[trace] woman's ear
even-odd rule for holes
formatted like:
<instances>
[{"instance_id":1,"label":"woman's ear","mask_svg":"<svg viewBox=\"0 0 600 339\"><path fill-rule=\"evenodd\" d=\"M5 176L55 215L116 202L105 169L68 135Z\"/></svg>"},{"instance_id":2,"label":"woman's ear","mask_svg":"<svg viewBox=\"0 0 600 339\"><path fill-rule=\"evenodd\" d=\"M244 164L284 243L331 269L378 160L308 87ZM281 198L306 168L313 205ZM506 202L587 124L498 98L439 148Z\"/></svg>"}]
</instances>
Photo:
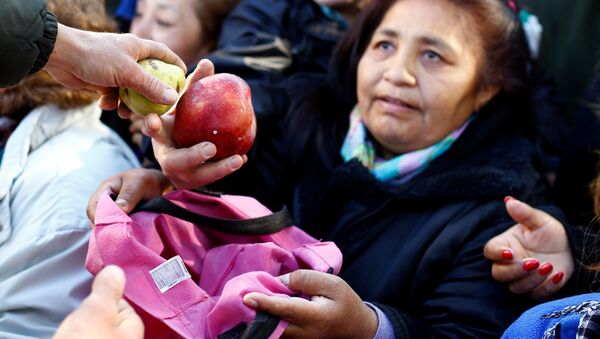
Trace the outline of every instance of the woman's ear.
<instances>
[{"instance_id":1,"label":"woman's ear","mask_svg":"<svg viewBox=\"0 0 600 339\"><path fill-rule=\"evenodd\" d=\"M487 85L481 88L480 88L477 94L475 105L475 111L477 111L482 107L486 105L500 90L500 87L497 85Z\"/></svg>"}]
</instances>

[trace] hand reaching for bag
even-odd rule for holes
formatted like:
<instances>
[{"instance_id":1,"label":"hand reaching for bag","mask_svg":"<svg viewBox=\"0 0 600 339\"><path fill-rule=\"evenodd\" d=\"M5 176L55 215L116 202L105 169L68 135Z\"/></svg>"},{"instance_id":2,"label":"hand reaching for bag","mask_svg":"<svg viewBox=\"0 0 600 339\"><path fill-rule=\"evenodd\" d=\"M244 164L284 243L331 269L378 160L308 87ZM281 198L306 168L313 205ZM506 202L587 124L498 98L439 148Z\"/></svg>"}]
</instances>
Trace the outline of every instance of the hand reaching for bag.
<instances>
[{"instance_id":1,"label":"hand reaching for bag","mask_svg":"<svg viewBox=\"0 0 600 339\"><path fill-rule=\"evenodd\" d=\"M245 295L243 301L248 306L286 320L289 324L284 333L284 337L295 338L330 338L334 337L351 338L372 338L377 330L378 320L375 311L365 304L346 282L339 277L331 274L308 270L299 270L280 277L281 281L292 290L301 294L312 296L310 300L297 297L286 298L274 296L269 296L255 292Z\"/></svg>"},{"instance_id":2,"label":"hand reaching for bag","mask_svg":"<svg viewBox=\"0 0 600 339\"><path fill-rule=\"evenodd\" d=\"M506 198L506 208L509 214L517 224L501 234L491 239L484 247L484 255L493 262L492 269L492 275L496 280L508 283L511 291L516 294L528 294L534 299L538 300L547 298L564 286L574 271L574 264L565 230L560 222L546 213L513 198Z\"/></svg>"},{"instance_id":3,"label":"hand reaching for bag","mask_svg":"<svg viewBox=\"0 0 600 339\"><path fill-rule=\"evenodd\" d=\"M170 187L170 183L160 170L140 168L142 169L133 169L114 175L103 181L89 199L86 212L93 226L97 203L102 193L108 190L116 195L115 202L125 213L130 213L141 200L148 200L154 197L159 196Z\"/></svg>"}]
</instances>

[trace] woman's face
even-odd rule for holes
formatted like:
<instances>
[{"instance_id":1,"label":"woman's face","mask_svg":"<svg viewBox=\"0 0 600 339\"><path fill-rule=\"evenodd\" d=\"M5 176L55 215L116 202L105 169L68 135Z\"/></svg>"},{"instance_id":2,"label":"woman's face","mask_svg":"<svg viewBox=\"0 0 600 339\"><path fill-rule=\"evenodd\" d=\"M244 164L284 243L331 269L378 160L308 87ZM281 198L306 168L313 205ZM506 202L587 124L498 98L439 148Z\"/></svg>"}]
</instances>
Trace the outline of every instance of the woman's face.
<instances>
[{"instance_id":1,"label":"woman's face","mask_svg":"<svg viewBox=\"0 0 600 339\"><path fill-rule=\"evenodd\" d=\"M390 9L377 29L359 62L357 76L357 95L361 116L368 130L382 147L385 157L425 148L443 139L465 122L470 115L497 93L498 89L494 87L478 89L478 77L483 51L478 39L471 38L478 31L468 17L461 16L458 8L444 0L400 0Z\"/></svg>"},{"instance_id":2,"label":"woman's face","mask_svg":"<svg viewBox=\"0 0 600 339\"><path fill-rule=\"evenodd\" d=\"M188 65L196 62L205 54L209 52L202 43L202 36L201 25L197 16L194 2L199 0L137 0L136 14L131 24L130 32L142 38L154 40L165 44L183 60Z\"/></svg>"}]
</instances>

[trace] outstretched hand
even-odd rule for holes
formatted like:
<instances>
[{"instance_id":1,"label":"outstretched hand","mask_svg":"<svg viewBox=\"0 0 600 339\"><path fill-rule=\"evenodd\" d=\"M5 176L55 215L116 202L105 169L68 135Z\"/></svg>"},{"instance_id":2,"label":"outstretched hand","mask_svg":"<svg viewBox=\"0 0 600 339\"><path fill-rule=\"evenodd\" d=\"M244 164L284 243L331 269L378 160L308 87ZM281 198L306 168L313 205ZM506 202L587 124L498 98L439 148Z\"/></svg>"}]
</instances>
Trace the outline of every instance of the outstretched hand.
<instances>
[{"instance_id":1,"label":"outstretched hand","mask_svg":"<svg viewBox=\"0 0 600 339\"><path fill-rule=\"evenodd\" d=\"M288 326L284 333L284 337L299 338L328 338L332 337L349 338L372 338L377 330L378 322L376 312L365 304L346 282L337 276L321 272L308 270L299 270L280 277L283 283L299 294L311 296L310 300L298 297L285 298L276 296L269 296L255 292L245 295L243 301L248 306L278 317L288 322Z\"/></svg>"},{"instance_id":2,"label":"outstretched hand","mask_svg":"<svg viewBox=\"0 0 600 339\"><path fill-rule=\"evenodd\" d=\"M76 310L71 313L61 324L54 336L55 339L76 339L80 338L99 339L110 338L121 339L141 339L144 335L144 329L142 321L129 304L122 298L125 285L125 274L118 266L107 266L97 276L94 280L91 293Z\"/></svg>"},{"instance_id":3,"label":"outstretched hand","mask_svg":"<svg viewBox=\"0 0 600 339\"><path fill-rule=\"evenodd\" d=\"M560 222L546 213L513 198L506 198L506 208L509 214L517 224L501 234L491 239L484 247L484 255L493 262L492 267L492 275L496 280L508 283L511 291L517 294L528 294L534 299L538 300L547 298L560 289L567 282L574 270L574 264L565 230Z\"/></svg>"},{"instance_id":4,"label":"outstretched hand","mask_svg":"<svg viewBox=\"0 0 600 339\"><path fill-rule=\"evenodd\" d=\"M174 104L178 97L177 92L154 76L147 73L136 62L148 58L155 58L180 67L185 71L186 67L182 60L173 52L163 44L139 38L131 34L102 33L78 30L59 24L55 46L44 69L62 84L67 87L74 88L84 88L97 91L101 95L100 107L109 110L117 108L119 87L127 87L133 89L154 102L166 104Z\"/></svg>"},{"instance_id":5,"label":"outstretched hand","mask_svg":"<svg viewBox=\"0 0 600 339\"><path fill-rule=\"evenodd\" d=\"M239 169L247 160L246 156L235 155L221 160L208 162L216 153L216 146L209 142L203 142L187 148L176 148L171 135L174 123L173 107L170 112L161 116L154 114L147 115L142 129L143 133L151 137L155 156L161 166L163 172L176 188L196 188L213 182L226 176ZM200 61L194 72L187 78L183 93L195 82L204 77L214 74L214 65L209 60L205 59Z\"/></svg>"}]
</instances>

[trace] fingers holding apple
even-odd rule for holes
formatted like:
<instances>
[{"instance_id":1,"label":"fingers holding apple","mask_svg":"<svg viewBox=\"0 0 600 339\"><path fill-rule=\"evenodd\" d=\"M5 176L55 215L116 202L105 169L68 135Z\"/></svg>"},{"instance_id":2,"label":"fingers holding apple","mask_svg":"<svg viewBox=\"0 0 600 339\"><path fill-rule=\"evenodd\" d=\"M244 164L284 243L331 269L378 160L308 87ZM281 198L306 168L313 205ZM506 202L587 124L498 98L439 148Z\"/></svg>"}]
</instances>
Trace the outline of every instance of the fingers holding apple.
<instances>
[{"instance_id":1,"label":"fingers holding apple","mask_svg":"<svg viewBox=\"0 0 600 339\"><path fill-rule=\"evenodd\" d=\"M211 183L239 169L247 160L246 154L253 144L256 132L256 121L251 101L250 88L241 78L230 74L214 74L214 65L208 60L202 60L186 81L182 95L174 109L165 115L147 114L142 129L143 133L151 137L155 156L161 165L162 170L177 188L192 188Z\"/></svg>"}]
</instances>

